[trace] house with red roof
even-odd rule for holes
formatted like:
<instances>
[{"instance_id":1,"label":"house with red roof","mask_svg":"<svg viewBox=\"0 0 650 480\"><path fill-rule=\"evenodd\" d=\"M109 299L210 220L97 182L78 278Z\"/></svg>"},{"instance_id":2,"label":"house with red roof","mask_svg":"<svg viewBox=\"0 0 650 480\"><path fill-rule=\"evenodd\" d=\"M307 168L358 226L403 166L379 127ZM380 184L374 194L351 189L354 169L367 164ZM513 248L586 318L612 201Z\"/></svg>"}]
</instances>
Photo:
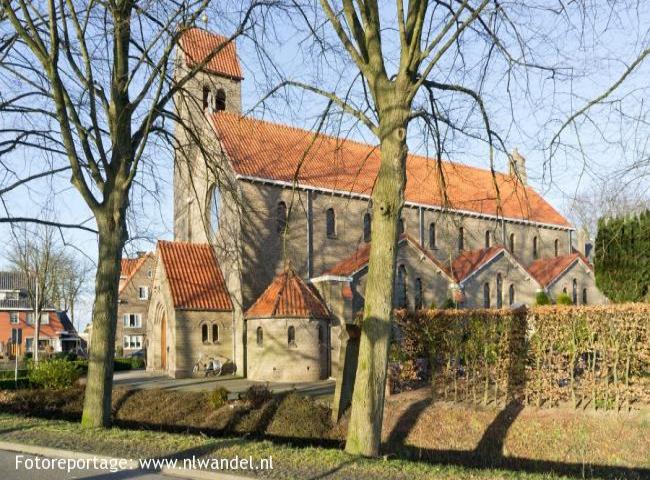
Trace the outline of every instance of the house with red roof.
<instances>
[{"instance_id":1,"label":"house with red roof","mask_svg":"<svg viewBox=\"0 0 650 480\"><path fill-rule=\"evenodd\" d=\"M156 272L149 311L150 343L156 351L154 365L170 372L186 372L191 359L207 352L228 356L242 373L265 379L300 377L290 366L301 355L316 362L321 359L314 336L327 311L328 333L315 337L328 340L330 374L336 370L337 351L347 327L363 307L366 271L371 244L373 207L370 200L380 161L378 146L242 114L241 87L244 77L234 41L195 27L182 36L175 63L177 77L203 63L200 73L176 94L174 103L185 126L192 125L208 143L208 152L199 149L183 128L178 127L174 174L174 243L159 243ZM537 290L548 289L552 297L566 283L587 295L574 295L576 304L601 302L590 268L583 268L583 258L566 265L558 259L574 255L576 243L575 227L528 183L525 159L517 150L510 155L508 172L498 172L411 153L406 162L405 204L401 212L394 306L418 309L446 303L452 296L461 306L498 308L533 303ZM328 369L316 368L316 363L299 363L301 375L307 367L323 376ZM301 340L296 322L311 332ZM285 304L298 308L295 317ZM297 329L293 338L287 331L290 327ZM263 344L257 345L259 327ZM550 282L546 277L561 270Z\"/></svg>"},{"instance_id":2,"label":"house with red roof","mask_svg":"<svg viewBox=\"0 0 650 480\"><path fill-rule=\"evenodd\" d=\"M121 270L118 294L118 318L116 328L116 351L119 356L129 356L142 351L146 344L146 328L152 282L155 265L155 256L150 252L138 252L137 256L132 258L123 258L121 262Z\"/></svg>"}]
</instances>

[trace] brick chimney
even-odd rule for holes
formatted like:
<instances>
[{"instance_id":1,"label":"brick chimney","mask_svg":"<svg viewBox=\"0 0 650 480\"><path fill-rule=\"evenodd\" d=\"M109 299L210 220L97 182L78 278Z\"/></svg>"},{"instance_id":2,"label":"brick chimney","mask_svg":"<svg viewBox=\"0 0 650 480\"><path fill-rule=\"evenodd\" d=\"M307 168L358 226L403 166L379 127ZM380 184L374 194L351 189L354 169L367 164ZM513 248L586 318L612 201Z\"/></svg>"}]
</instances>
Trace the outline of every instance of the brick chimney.
<instances>
[{"instance_id":1,"label":"brick chimney","mask_svg":"<svg viewBox=\"0 0 650 480\"><path fill-rule=\"evenodd\" d=\"M516 147L510 156L509 161L509 174L514 177L518 177L524 185L527 184L527 179L526 162L525 158L517 151Z\"/></svg>"}]
</instances>

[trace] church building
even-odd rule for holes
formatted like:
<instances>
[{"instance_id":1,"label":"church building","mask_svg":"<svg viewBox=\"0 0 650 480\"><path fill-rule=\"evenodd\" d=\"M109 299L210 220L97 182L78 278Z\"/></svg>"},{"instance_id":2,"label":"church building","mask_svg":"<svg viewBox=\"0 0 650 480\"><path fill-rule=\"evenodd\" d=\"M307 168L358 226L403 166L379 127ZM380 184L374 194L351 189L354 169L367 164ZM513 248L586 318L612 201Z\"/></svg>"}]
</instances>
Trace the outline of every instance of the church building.
<instances>
[{"instance_id":1,"label":"church building","mask_svg":"<svg viewBox=\"0 0 650 480\"><path fill-rule=\"evenodd\" d=\"M241 85L244 78L234 43L228 43L214 56L174 99L178 116L185 125L176 127L178 145L174 168L174 242L158 242L147 317L148 368L179 377L191 375L193 364L203 355L217 356L235 364L238 374L269 381L312 381L336 375L342 343L364 303L364 288L372 239L371 222L373 211L370 199L380 160L378 147L241 114ZM395 306L419 309L445 305L452 299L462 308L503 308L534 303L537 292L545 290L553 300L561 291L567 292L577 305L607 301L595 286L593 268L576 242L574 227L528 184L524 157L515 150L508 173L492 173L488 170L413 154L408 156L405 205L402 211L395 288ZM196 27L183 34L175 65L177 79L207 56L227 39ZM192 138L202 138L201 147Z\"/></svg>"}]
</instances>

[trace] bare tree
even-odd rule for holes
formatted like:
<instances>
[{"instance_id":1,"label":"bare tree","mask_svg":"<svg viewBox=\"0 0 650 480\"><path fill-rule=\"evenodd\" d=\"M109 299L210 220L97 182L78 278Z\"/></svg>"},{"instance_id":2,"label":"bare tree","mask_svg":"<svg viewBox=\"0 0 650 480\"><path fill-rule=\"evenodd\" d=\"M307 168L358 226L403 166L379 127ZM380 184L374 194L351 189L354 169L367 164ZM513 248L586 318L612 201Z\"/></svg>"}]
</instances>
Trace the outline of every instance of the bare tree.
<instances>
[{"instance_id":1,"label":"bare tree","mask_svg":"<svg viewBox=\"0 0 650 480\"><path fill-rule=\"evenodd\" d=\"M332 108L351 118L377 138L381 164L371 194L372 212L372 237L357 369L346 448L352 454L375 456L379 453L387 364L391 329L399 218L404 204L408 129L411 124L419 125L424 137L433 143L436 158L441 159L451 136L475 140L485 145L490 169L495 172L495 151L507 152L505 141L493 125L495 110L484 98L490 97L488 77L499 76L505 88L504 96L512 101L514 88L529 94L530 74L536 72L551 83L570 77L570 71L559 66L555 59L547 63L539 60L536 47L552 54L552 32L544 32L533 20L537 14L559 19L567 13L563 5L548 10L534 1L509 4L487 0L427 1L398 1L391 7L375 0L321 0L317 2L292 2L296 12L296 23L303 21L305 38L315 39L309 53L325 56L332 64L339 55L343 65L354 64L354 73L342 76L331 90L312 82L284 77L271 91L270 95L293 87L324 97ZM442 164L440 160L431 166L438 171L438 188L446 202L445 177ZM494 175L495 196L500 206L498 186Z\"/></svg>"},{"instance_id":2,"label":"bare tree","mask_svg":"<svg viewBox=\"0 0 650 480\"><path fill-rule=\"evenodd\" d=\"M168 107L175 94L223 48L249 28L255 9L272 3L254 0L234 5L239 11L232 35L180 78L172 78L173 53L183 33L208 11L216 18L227 2L193 1L137 2L130 0L95 2L68 0L37 2L1 0L1 38L15 38L5 53L2 68L6 76L25 88L7 101L9 111L24 122L4 145L5 149L28 147L56 159L66 158L67 162L45 170L43 175L65 171L71 175L71 181L92 213L98 237L98 258L89 367L82 422L84 427L102 427L110 424L113 364L120 262L127 235L126 221L131 191L142 163L152 159L149 148L158 140L169 141L170 131L164 120L173 117L173 109ZM89 226L46 221L39 218L10 218L4 221L19 221L96 230ZM11 187L25 180L20 178Z\"/></svg>"},{"instance_id":3,"label":"bare tree","mask_svg":"<svg viewBox=\"0 0 650 480\"><path fill-rule=\"evenodd\" d=\"M35 362L39 362L39 350L41 319L41 313L51 300L56 275L57 265L60 260L61 252L57 249L54 239L54 230L49 227L44 227L32 232L26 228L20 228L13 231L13 242L10 248L8 258L13 269L22 273L27 279L27 292L30 303L33 307L34 323L33 358Z\"/></svg>"}]
</instances>

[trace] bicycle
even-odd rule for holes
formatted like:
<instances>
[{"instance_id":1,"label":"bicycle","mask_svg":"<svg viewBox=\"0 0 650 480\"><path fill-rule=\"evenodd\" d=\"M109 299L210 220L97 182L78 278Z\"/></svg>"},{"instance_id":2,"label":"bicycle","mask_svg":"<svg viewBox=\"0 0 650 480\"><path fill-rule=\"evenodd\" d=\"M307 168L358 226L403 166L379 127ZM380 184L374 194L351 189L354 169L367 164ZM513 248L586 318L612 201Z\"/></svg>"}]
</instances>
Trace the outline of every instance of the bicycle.
<instances>
[{"instance_id":1,"label":"bicycle","mask_svg":"<svg viewBox=\"0 0 650 480\"><path fill-rule=\"evenodd\" d=\"M208 357L206 362L202 361L204 357L202 353L193 367L192 371L193 375L197 375L201 371L203 371L205 377L210 376L220 376L222 372L223 368L223 363L219 360L212 357Z\"/></svg>"}]
</instances>

